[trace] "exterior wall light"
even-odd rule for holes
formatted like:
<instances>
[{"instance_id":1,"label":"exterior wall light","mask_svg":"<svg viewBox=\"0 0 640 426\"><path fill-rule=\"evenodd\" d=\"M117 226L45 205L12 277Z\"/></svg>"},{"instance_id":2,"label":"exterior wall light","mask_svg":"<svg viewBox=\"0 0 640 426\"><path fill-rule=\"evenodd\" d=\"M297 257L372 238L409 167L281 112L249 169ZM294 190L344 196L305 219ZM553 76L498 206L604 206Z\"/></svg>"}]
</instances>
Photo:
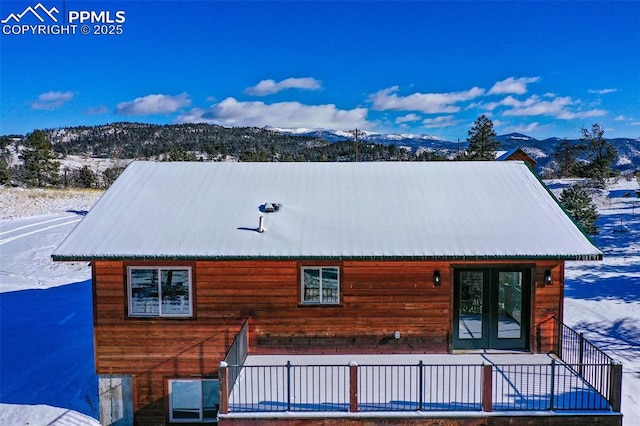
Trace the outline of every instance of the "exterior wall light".
<instances>
[{"instance_id":1,"label":"exterior wall light","mask_svg":"<svg viewBox=\"0 0 640 426\"><path fill-rule=\"evenodd\" d=\"M547 269L546 271L545 269L544 280L545 285L552 285L553 279L553 277L550 269Z\"/></svg>"},{"instance_id":2,"label":"exterior wall light","mask_svg":"<svg viewBox=\"0 0 640 426\"><path fill-rule=\"evenodd\" d=\"M434 287L440 287L441 285L441 277L440 272L439 270L435 270L433 274L433 281Z\"/></svg>"}]
</instances>

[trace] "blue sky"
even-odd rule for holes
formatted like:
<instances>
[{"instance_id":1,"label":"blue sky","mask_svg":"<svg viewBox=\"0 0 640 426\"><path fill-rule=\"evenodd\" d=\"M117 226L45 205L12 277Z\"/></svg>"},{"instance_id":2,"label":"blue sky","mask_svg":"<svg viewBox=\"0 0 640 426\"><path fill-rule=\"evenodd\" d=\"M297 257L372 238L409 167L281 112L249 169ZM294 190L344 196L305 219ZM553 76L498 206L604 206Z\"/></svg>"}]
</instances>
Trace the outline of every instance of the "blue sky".
<instances>
[{"instance_id":1,"label":"blue sky","mask_svg":"<svg viewBox=\"0 0 640 426\"><path fill-rule=\"evenodd\" d=\"M555 136L577 138L581 129L597 122L604 126L606 137L640 137L640 1L573 1L329 2L101 1L1 0L0 67L0 134L27 133L34 129L128 121L158 123L206 122L228 126L259 126L321 128L340 130L359 129L381 132L426 133L450 140L465 139L472 122L481 114L490 116L498 133L520 132L539 138ZM35 34L24 25L58 26L75 25L75 34ZM93 34L101 29L122 34ZM80 34L85 24L90 34ZM81 23L80 12L88 13ZM46 9L57 22L43 13ZM30 6L44 22L38 21Z\"/></svg>"}]
</instances>

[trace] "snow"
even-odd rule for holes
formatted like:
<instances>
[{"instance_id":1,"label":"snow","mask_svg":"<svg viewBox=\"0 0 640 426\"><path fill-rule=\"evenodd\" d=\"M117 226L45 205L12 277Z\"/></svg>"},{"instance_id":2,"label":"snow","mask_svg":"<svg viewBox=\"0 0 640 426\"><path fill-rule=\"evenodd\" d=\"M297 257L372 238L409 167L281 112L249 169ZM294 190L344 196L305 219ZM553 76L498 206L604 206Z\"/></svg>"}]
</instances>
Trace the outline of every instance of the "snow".
<instances>
[{"instance_id":1,"label":"snow","mask_svg":"<svg viewBox=\"0 0 640 426\"><path fill-rule=\"evenodd\" d=\"M53 254L59 260L130 257L154 259L219 258L304 258L339 257L343 259L404 259L519 258L542 257L566 259L597 259L602 255L575 226L524 163L515 161L499 162L468 162L264 163L225 163L133 162L69 237ZM278 212L264 214L264 232L255 232L261 215L260 204L275 201L283 206Z\"/></svg>"},{"instance_id":2,"label":"snow","mask_svg":"<svg viewBox=\"0 0 640 426\"><path fill-rule=\"evenodd\" d=\"M86 264L52 263L49 258L53 250L68 234L83 211L89 209L101 194L94 191L67 192L46 190L22 190L13 188L0 190L0 240L13 239L0 245L0 361L0 425L38 425L97 424L97 381L93 366L93 351L90 271ZM609 186L609 191L597 197L601 217L598 222L601 232L594 239L605 254L602 262L568 262L566 272L564 321L623 364L623 396L622 409L625 425L640 425L640 199L635 197L635 190L640 189L636 181L619 180ZM557 194L573 181L549 181L552 191ZM614 232L622 225L629 232Z\"/></svg>"}]
</instances>

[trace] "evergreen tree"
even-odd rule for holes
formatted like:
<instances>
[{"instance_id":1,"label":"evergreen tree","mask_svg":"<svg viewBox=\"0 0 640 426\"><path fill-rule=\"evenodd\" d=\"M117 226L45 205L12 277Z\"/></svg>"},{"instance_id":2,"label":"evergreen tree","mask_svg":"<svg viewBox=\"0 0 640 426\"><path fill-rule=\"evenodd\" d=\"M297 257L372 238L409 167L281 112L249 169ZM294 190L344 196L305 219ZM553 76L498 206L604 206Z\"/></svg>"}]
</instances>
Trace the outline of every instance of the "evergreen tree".
<instances>
[{"instance_id":1,"label":"evergreen tree","mask_svg":"<svg viewBox=\"0 0 640 426\"><path fill-rule=\"evenodd\" d=\"M577 223L581 225L585 232L589 234L597 234L598 232L596 225L596 221L599 215L597 209L584 185L580 184L576 184L569 188L564 189L561 194L560 200L566 209Z\"/></svg>"},{"instance_id":2,"label":"evergreen tree","mask_svg":"<svg viewBox=\"0 0 640 426\"><path fill-rule=\"evenodd\" d=\"M26 184L40 187L58 184L60 179L59 172L60 163L54 160L51 144L42 130L36 130L28 136L25 145L20 157L24 162L25 174L24 179Z\"/></svg>"},{"instance_id":3,"label":"evergreen tree","mask_svg":"<svg viewBox=\"0 0 640 426\"><path fill-rule=\"evenodd\" d=\"M175 148L171 148L162 161L198 161L198 158L192 153L187 151L182 147L177 147Z\"/></svg>"},{"instance_id":4,"label":"evergreen tree","mask_svg":"<svg viewBox=\"0 0 640 426\"><path fill-rule=\"evenodd\" d=\"M109 168L105 169L102 174L102 178L104 187L107 188L111 186L123 171L124 171L125 167L114 166Z\"/></svg>"},{"instance_id":5,"label":"evergreen tree","mask_svg":"<svg viewBox=\"0 0 640 426\"><path fill-rule=\"evenodd\" d=\"M572 144L569 141L565 139L556 146L552 154L553 157L556 163L556 170L559 177L570 177L574 175L577 167L577 160L580 147Z\"/></svg>"},{"instance_id":6,"label":"evergreen tree","mask_svg":"<svg viewBox=\"0 0 640 426\"><path fill-rule=\"evenodd\" d=\"M75 173L74 180L75 186L83 188L91 188L96 187L98 180L96 173L91 170L87 165L86 165L79 169Z\"/></svg>"},{"instance_id":7,"label":"evergreen tree","mask_svg":"<svg viewBox=\"0 0 640 426\"><path fill-rule=\"evenodd\" d=\"M3 135L0 139L0 185L6 184L10 182L11 175L9 170L10 158L10 153L8 147L11 143L11 139Z\"/></svg>"},{"instance_id":8,"label":"evergreen tree","mask_svg":"<svg viewBox=\"0 0 640 426\"><path fill-rule=\"evenodd\" d=\"M2 185L6 184L10 182L10 173L6 163L5 162L0 160L0 185Z\"/></svg>"},{"instance_id":9,"label":"evergreen tree","mask_svg":"<svg viewBox=\"0 0 640 426\"><path fill-rule=\"evenodd\" d=\"M468 150L464 156L464 159L473 160L495 160L495 153L499 148L500 143L495 138L497 135L493 128L493 124L491 120L483 114L475 121L468 133L467 141L469 142L469 146Z\"/></svg>"},{"instance_id":10,"label":"evergreen tree","mask_svg":"<svg viewBox=\"0 0 640 426\"><path fill-rule=\"evenodd\" d=\"M594 123L591 130L583 128L581 130L582 135L581 140L584 144L583 149L589 162L581 168L582 172L582 176L592 179L601 186L604 186L605 181L612 173L612 168L617 156L617 152L614 146L603 138L604 130L598 123Z\"/></svg>"}]
</instances>

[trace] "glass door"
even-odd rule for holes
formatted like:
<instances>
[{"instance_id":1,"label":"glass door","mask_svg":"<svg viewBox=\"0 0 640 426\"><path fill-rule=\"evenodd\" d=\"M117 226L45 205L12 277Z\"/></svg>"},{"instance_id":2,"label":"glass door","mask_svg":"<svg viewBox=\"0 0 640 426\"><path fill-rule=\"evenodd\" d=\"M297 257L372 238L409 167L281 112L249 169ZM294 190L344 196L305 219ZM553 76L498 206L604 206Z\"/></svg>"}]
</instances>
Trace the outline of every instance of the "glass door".
<instances>
[{"instance_id":1,"label":"glass door","mask_svg":"<svg viewBox=\"0 0 640 426\"><path fill-rule=\"evenodd\" d=\"M454 300L453 345L454 349L527 349L529 334L529 309L530 303L529 286L530 274L529 269L487 268L475 270L456 270L454 274Z\"/></svg>"},{"instance_id":2,"label":"glass door","mask_svg":"<svg viewBox=\"0 0 640 426\"><path fill-rule=\"evenodd\" d=\"M488 312L490 300L488 283L490 278L489 270L461 270L455 272L454 309L454 348L467 349L476 349L488 347L489 337L489 323Z\"/></svg>"}]
</instances>

